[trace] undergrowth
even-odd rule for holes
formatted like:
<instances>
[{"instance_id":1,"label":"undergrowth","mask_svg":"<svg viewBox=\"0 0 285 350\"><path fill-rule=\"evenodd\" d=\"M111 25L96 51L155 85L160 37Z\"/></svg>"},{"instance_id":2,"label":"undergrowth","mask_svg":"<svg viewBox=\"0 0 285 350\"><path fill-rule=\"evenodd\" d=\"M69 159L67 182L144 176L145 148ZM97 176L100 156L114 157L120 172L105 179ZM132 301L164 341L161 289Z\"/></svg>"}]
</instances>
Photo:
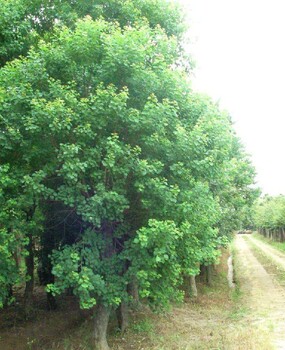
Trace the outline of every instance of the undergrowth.
<instances>
[{"instance_id":1,"label":"undergrowth","mask_svg":"<svg viewBox=\"0 0 285 350\"><path fill-rule=\"evenodd\" d=\"M246 318L249 312L248 307L244 300L245 297L239 285L239 280L235 280L236 287L232 289L228 288L227 273L227 260L230 252L225 250L220 265L215 268L212 287L208 287L203 281L198 281L197 285L199 293L198 298L187 298L183 305L173 305L171 312L160 314L154 314L146 306L132 314L132 324L125 334L114 333L108 338L112 350L221 350L254 350L258 349L266 350L271 349L266 333L261 336L258 329L249 325ZM85 335L81 332L80 337L86 338L92 327L90 322L88 327L85 326ZM76 349L78 335L73 334L73 338L71 350ZM235 258L235 251L233 246L231 253ZM86 345L84 349L90 350ZM235 269L240 268L236 264ZM61 349L57 347L51 349Z\"/></svg>"},{"instance_id":2,"label":"undergrowth","mask_svg":"<svg viewBox=\"0 0 285 350\"><path fill-rule=\"evenodd\" d=\"M241 287L239 278L241 274L239 265L236 260L236 252L233 245L230 250L224 250L218 266L214 270L212 287L207 286L203 278L197 280L198 298L185 298L185 303L178 305L172 305L171 311L160 313L153 313L147 306L142 306L132 311L130 315L130 326L124 334L119 333L115 315L113 315L108 339L111 350L252 350L267 350L271 349L266 333L261 333L259 329L249 323L249 311L246 299ZM26 349L57 350L93 350L93 325L94 321L91 313L86 314L79 322L64 328L64 320L70 315L65 312L58 311L49 315L53 322L45 323L45 327L54 327L55 323L58 330L47 337L26 337ZM227 278L227 259L231 253L234 259L235 289L229 288ZM35 324L36 334L40 334L40 319Z\"/></svg>"}]
</instances>

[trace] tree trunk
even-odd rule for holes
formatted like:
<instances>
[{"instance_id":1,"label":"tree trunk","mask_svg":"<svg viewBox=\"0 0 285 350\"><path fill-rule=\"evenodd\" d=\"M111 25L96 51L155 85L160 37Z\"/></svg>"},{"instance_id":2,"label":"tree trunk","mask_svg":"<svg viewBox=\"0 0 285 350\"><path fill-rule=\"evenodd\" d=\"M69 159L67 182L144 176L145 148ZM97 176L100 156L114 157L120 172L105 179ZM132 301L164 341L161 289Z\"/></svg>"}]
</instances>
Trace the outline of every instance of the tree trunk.
<instances>
[{"instance_id":1,"label":"tree trunk","mask_svg":"<svg viewBox=\"0 0 285 350\"><path fill-rule=\"evenodd\" d=\"M211 287L212 285L212 274L213 266L211 265L207 265L206 268L206 279L207 285Z\"/></svg>"},{"instance_id":2,"label":"tree trunk","mask_svg":"<svg viewBox=\"0 0 285 350\"><path fill-rule=\"evenodd\" d=\"M95 345L94 350L110 350L107 342L107 330L111 311L111 307L106 307L102 302L98 301L95 311L94 335ZM106 245L103 254L103 258L108 259L112 257L116 252L113 242L113 238L114 226L112 222L105 221L102 224L101 228L103 236L104 241Z\"/></svg>"},{"instance_id":3,"label":"tree trunk","mask_svg":"<svg viewBox=\"0 0 285 350\"><path fill-rule=\"evenodd\" d=\"M55 310L57 309L57 305L55 297L49 292L47 292L47 308L50 312L50 310Z\"/></svg>"},{"instance_id":4,"label":"tree trunk","mask_svg":"<svg viewBox=\"0 0 285 350\"><path fill-rule=\"evenodd\" d=\"M15 261L15 266L16 264L17 271L19 271L21 264L21 248L18 246L17 246L13 254L13 257Z\"/></svg>"},{"instance_id":5,"label":"tree trunk","mask_svg":"<svg viewBox=\"0 0 285 350\"><path fill-rule=\"evenodd\" d=\"M34 280L34 244L33 233L34 232L30 231L27 236L28 240L29 240L28 244L26 248L28 254L25 259L26 267L26 283L24 295L24 306L25 314L27 315L31 309L33 304L33 300ZM26 220L27 222L31 222L33 218L36 209L36 205L34 203L34 205L30 207L28 211L26 213Z\"/></svg>"},{"instance_id":6,"label":"tree trunk","mask_svg":"<svg viewBox=\"0 0 285 350\"><path fill-rule=\"evenodd\" d=\"M33 301L34 278L34 246L32 233L28 234L29 242L27 246L27 250L28 254L25 259L26 263L26 270L27 268L26 275L27 279L25 288L24 297L25 312L28 313L32 307Z\"/></svg>"},{"instance_id":7,"label":"tree trunk","mask_svg":"<svg viewBox=\"0 0 285 350\"><path fill-rule=\"evenodd\" d=\"M116 311L118 323L120 329L123 334L127 328L129 324L129 320L128 305L124 302L122 302Z\"/></svg>"},{"instance_id":8,"label":"tree trunk","mask_svg":"<svg viewBox=\"0 0 285 350\"><path fill-rule=\"evenodd\" d=\"M203 282L205 281L206 271L206 266L203 264L201 264L200 267L200 271L201 281Z\"/></svg>"},{"instance_id":9,"label":"tree trunk","mask_svg":"<svg viewBox=\"0 0 285 350\"><path fill-rule=\"evenodd\" d=\"M191 274L190 279L190 295L193 297L197 297L198 293L197 291L196 280L195 276L192 276Z\"/></svg>"},{"instance_id":10,"label":"tree trunk","mask_svg":"<svg viewBox=\"0 0 285 350\"><path fill-rule=\"evenodd\" d=\"M263 236L266 237L266 229L262 228L261 231Z\"/></svg>"},{"instance_id":11,"label":"tree trunk","mask_svg":"<svg viewBox=\"0 0 285 350\"><path fill-rule=\"evenodd\" d=\"M102 303L98 303L95 312L94 333L94 337L95 345L94 349L97 350L109 350L109 347L107 341L107 328L108 326L111 309L110 307L105 307Z\"/></svg>"},{"instance_id":12,"label":"tree trunk","mask_svg":"<svg viewBox=\"0 0 285 350\"><path fill-rule=\"evenodd\" d=\"M4 308L9 306L11 299L13 296L13 286L11 285L8 286L8 291L7 295L4 300L3 306Z\"/></svg>"},{"instance_id":13,"label":"tree trunk","mask_svg":"<svg viewBox=\"0 0 285 350\"><path fill-rule=\"evenodd\" d=\"M130 283L129 283L128 287L128 291L129 295L134 299L132 300L136 303L139 303L139 296L138 283L136 279L134 277Z\"/></svg>"}]
</instances>

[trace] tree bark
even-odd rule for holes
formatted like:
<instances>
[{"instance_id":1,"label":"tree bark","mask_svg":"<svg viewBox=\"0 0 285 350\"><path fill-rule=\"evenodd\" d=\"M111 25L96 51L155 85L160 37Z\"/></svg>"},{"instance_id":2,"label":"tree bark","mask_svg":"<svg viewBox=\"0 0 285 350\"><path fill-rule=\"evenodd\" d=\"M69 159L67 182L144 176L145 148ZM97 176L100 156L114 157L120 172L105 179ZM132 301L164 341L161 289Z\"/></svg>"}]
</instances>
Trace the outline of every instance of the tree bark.
<instances>
[{"instance_id":1,"label":"tree bark","mask_svg":"<svg viewBox=\"0 0 285 350\"><path fill-rule=\"evenodd\" d=\"M29 242L27 246L27 250L28 254L25 259L27 272L26 273L27 278L24 295L24 302L25 312L28 313L32 307L33 301L34 278L34 245L32 233L28 234Z\"/></svg>"},{"instance_id":2,"label":"tree bark","mask_svg":"<svg viewBox=\"0 0 285 350\"><path fill-rule=\"evenodd\" d=\"M94 350L110 350L107 342L107 330L111 311L111 307L107 307L99 300L95 310L94 336L95 345ZM115 248L113 244L113 239L114 226L112 222L105 221L102 224L101 228L103 236L104 241L106 245L102 256L103 259L108 259L112 257L116 253Z\"/></svg>"},{"instance_id":3,"label":"tree bark","mask_svg":"<svg viewBox=\"0 0 285 350\"><path fill-rule=\"evenodd\" d=\"M195 277L197 276L192 276L191 274L190 279L190 295L193 297L197 297L198 294L197 289L196 283L196 279Z\"/></svg>"},{"instance_id":4,"label":"tree bark","mask_svg":"<svg viewBox=\"0 0 285 350\"><path fill-rule=\"evenodd\" d=\"M94 349L97 350L109 350L109 347L107 341L107 328L108 326L111 309L110 307L107 307L101 303L99 303L95 309L95 313L94 332L94 342L95 340Z\"/></svg>"},{"instance_id":5,"label":"tree bark","mask_svg":"<svg viewBox=\"0 0 285 350\"><path fill-rule=\"evenodd\" d=\"M50 312L51 310L55 310L57 309L57 305L55 297L49 292L47 292L47 308Z\"/></svg>"},{"instance_id":6,"label":"tree bark","mask_svg":"<svg viewBox=\"0 0 285 350\"><path fill-rule=\"evenodd\" d=\"M13 286L11 285L9 285L8 290L8 292L3 304L4 309L6 307L8 307L12 297L13 297Z\"/></svg>"},{"instance_id":7,"label":"tree bark","mask_svg":"<svg viewBox=\"0 0 285 350\"><path fill-rule=\"evenodd\" d=\"M200 267L200 271L201 281L205 282L203 281L205 281L206 271L206 266L203 264L201 264Z\"/></svg>"},{"instance_id":8,"label":"tree bark","mask_svg":"<svg viewBox=\"0 0 285 350\"><path fill-rule=\"evenodd\" d=\"M136 303L139 303L139 296L138 283L136 279L134 277L130 283L129 283L128 287L128 291L129 295L134 299L132 300Z\"/></svg>"},{"instance_id":9,"label":"tree bark","mask_svg":"<svg viewBox=\"0 0 285 350\"><path fill-rule=\"evenodd\" d=\"M118 323L120 329L123 334L128 327L129 323L129 318L128 307L127 303L123 302L122 302L116 311Z\"/></svg>"},{"instance_id":10,"label":"tree bark","mask_svg":"<svg viewBox=\"0 0 285 350\"><path fill-rule=\"evenodd\" d=\"M212 285L212 274L213 266L211 265L207 265L206 268L206 279L207 285L211 287Z\"/></svg>"},{"instance_id":11,"label":"tree bark","mask_svg":"<svg viewBox=\"0 0 285 350\"><path fill-rule=\"evenodd\" d=\"M26 316L32 308L33 302L34 279L34 245L33 232L29 230L27 237L29 241L27 247L26 247L28 255L27 255L25 259L26 265L26 278L27 278L24 295L24 309ZM27 223L32 221L36 209L36 205L34 203L34 205L30 207L28 211L26 213L26 219Z\"/></svg>"}]
</instances>

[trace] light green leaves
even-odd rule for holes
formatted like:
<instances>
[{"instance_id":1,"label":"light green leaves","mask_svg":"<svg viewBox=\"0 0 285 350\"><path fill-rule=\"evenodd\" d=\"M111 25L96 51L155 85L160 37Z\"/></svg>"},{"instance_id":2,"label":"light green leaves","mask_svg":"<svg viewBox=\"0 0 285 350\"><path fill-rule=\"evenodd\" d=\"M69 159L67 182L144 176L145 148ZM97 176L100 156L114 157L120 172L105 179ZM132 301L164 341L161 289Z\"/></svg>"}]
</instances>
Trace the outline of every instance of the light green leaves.
<instances>
[{"instance_id":1,"label":"light green leaves","mask_svg":"<svg viewBox=\"0 0 285 350\"><path fill-rule=\"evenodd\" d=\"M256 203L254 208L253 217L255 226L260 229L279 229L285 227L285 197L281 195L274 197L270 197L266 196Z\"/></svg>"},{"instance_id":2,"label":"light green leaves","mask_svg":"<svg viewBox=\"0 0 285 350\"><path fill-rule=\"evenodd\" d=\"M180 287L183 274L197 274L199 263L212 263L218 256L217 250L225 234L229 234L238 221L241 210L252 201L253 195L249 188L253 180L253 171L234 134L229 116L221 111L210 99L192 92L187 75L189 65L181 48L182 15L174 3L162 0L142 0L74 1L56 0L53 7L46 0L40 8L38 1L16 2L14 10L7 1L4 7L8 18L16 17L12 26L19 35L9 36L6 30L11 27L0 14L1 29L5 40L0 56L0 64L27 51L30 44L26 34L37 33L32 39L34 46L25 57L6 64L0 71L0 144L1 148L0 163L0 225L2 231L3 266L5 271L18 270L9 261L19 229L23 238L30 232L41 237L42 250L48 250L47 257L54 248L52 261L55 283L47 288L54 294L62 293L66 288L72 287L83 308L90 308L98 301L114 307L128 298L126 286L134 280L138 281L141 296L149 298L155 305L167 305L170 299L181 299ZM9 281L4 280L2 288L6 294ZM36 206L33 217L28 223L27 216ZM6 233L11 232L11 243Z\"/></svg>"}]
</instances>

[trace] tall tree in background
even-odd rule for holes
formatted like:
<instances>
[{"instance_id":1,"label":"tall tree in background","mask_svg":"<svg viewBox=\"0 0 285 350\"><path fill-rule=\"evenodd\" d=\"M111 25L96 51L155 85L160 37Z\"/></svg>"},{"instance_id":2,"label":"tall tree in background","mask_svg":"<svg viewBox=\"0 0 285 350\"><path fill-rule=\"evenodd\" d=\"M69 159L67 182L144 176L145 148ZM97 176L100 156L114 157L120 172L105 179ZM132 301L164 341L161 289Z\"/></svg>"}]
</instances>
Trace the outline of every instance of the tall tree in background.
<instances>
[{"instance_id":1,"label":"tall tree in background","mask_svg":"<svg viewBox=\"0 0 285 350\"><path fill-rule=\"evenodd\" d=\"M253 210L253 220L255 228L262 234L266 237L274 240L283 242L285 239L285 199L284 195L280 195L275 197L265 196L256 202Z\"/></svg>"}]
</instances>

